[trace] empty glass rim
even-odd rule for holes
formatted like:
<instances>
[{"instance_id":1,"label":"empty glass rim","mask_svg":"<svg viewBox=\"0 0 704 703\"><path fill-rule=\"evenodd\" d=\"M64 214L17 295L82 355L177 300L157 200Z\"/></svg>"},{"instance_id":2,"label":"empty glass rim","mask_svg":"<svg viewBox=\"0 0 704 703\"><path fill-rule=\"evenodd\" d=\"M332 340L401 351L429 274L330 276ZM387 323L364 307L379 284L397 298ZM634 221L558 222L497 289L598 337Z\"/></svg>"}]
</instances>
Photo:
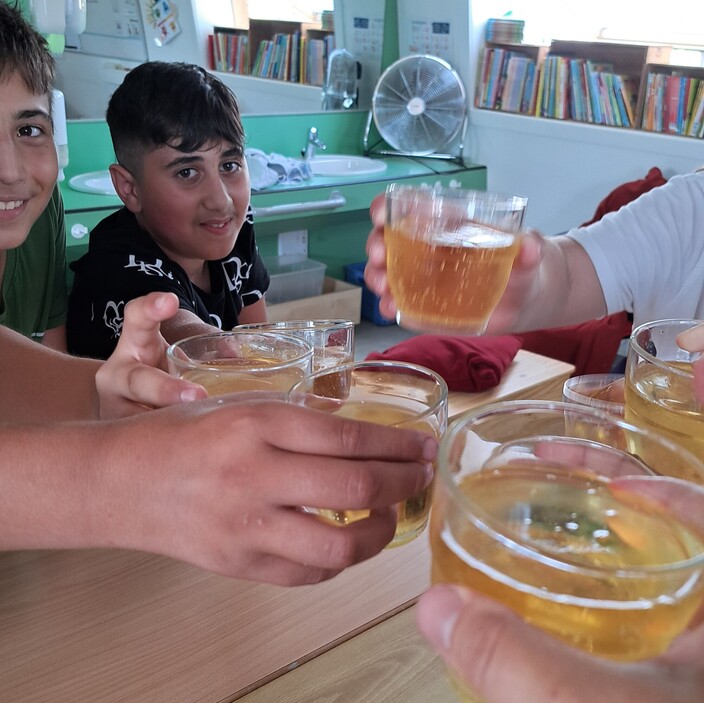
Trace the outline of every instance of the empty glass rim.
<instances>
[{"instance_id":1,"label":"empty glass rim","mask_svg":"<svg viewBox=\"0 0 704 703\"><path fill-rule=\"evenodd\" d=\"M650 363L664 370L671 374L691 381L694 373L673 365L673 360L665 360L653 355L642 347L637 340L638 336L647 330L670 325L681 327L680 333L704 323L702 320L679 318L667 318L669 319L656 320L647 322L640 325L633 330L630 336L629 345L638 355ZM703 357L700 352L693 361Z\"/></svg>"},{"instance_id":2,"label":"empty glass rim","mask_svg":"<svg viewBox=\"0 0 704 703\"><path fill-rule=\"evenodd\" d=\"M299 349L301 353L296 355L289 359L277 360L275 364L267 364L259 366L247 366L246 373L253 373L271 371L273 367L284 368L298 364L303 360L313 358L314 348L310 342L298 336L282 332L241 330L233 329L234 330L199 334L184 338L173 343L168 346L166 352L167 359L182 369L189 369L223 371L223 367L212 363L208 360L200 360L192 358L183 348L195 341L226 339L248 336L264 340L272 338L272 333L276 334L276 339L282 339L293 347ZM179 353L187 356L184 359Z\"/></svg>"},{"instance_id":3,"label":"empty glass rim","mask_svg":"<svg viewBox=\"0 0 704 703\"><path fill-rule=\"evenodd\" d=\"M333 374L344 373L367 369L372 370L377 369L391 371L395 369L402 371L408 371L417 376L421 376L431 379L436 382L440 390L439 399L424 412L414 416L412 420L396 423L390 426L401 427L411 422L415 422L435 413L439 407L447 404L448 392L447 384L443 378L433 370L423 366L407 362L388 360L363 360L344 363L333 367L322 369L306 376L291 387L288 392L288 400L292 399L295 394L301 394L300 386L314 384L317 379Z\"/></svg>"},{"instance_id":4,"label":"empty glass rim","mask_svg":"<svg viewBox=\"0 0 704 703\"><path fill-rule=\"evenodd\" d=\"M253 323L247 323L235 326L234 330L255 330L259 329L264 330L283 330L290 329L312 331L323 329L327 330L354 328L354 321L347 319L320 319L307 319Z\"/></svg>"},{"instance_id":5,"label":"empty glass rim","mask_svg":"<svg viewBox=\"0 0 704 703\"><path fill-rule=\"evenodd\" d=\"M704 463L687 450L667 438L652 434L618 417L597 408L556 401L513 400L495 402L466 411L452 421L441 439L437 460L436 476L452 499L460 508L463 517L484 533L510 550L534 561L564 571L602 577L607 573L627 578L635 578L687 569L704 564L704 550L694 557L666 564L631 567L586 565L574 559L568 554L557 556L554 552L540 548L536 542L522 539L514 532L508 529L468 496L459 490L451 470L452 463L450 459L453 445L458 436L464 431L469 420L479 417L503 414L508 411L541 412L559 411L605 420L629 431L652 438L657 442L681 453L699 469L704 472ZM595 475L598 480L608 483L608 477ZM597 441L587 440L594 445L600 445ZM664 476L671 481L684 481ZM703 490L692 483L695 489ZM653 476L654 480L663 477Z\"/></svg>"},{"instance_id":6,"label":"empty glass rim","mask_svg":"<svg viewBox=\"0 0 704 703\"><path fill-rule=\"evenodd\" d=\"M588 385L592 382L606 381L606 385L621 380L625 380L624 374L614 373L596 373L594 374L585 374L578 376L573 376L565 380L562 391L564 396L570 400L581 403L583 398L587 399L590 405L599 406L619 406L623 407L624 403L618 401L591 397L579 392L578 388L581 384Z\"/></svg>"},{"instance_id":7,"label":"empty glass rim","mask_svg":"<svg viewBox=\"0 0 704 703\"><path fill-rule=\"evenodd\" d=\"M528 201L527 197L507 193L474 189L457 188L438 184L431 186L391 183L386 186L386 197L393 199L411 194L415 195L428 196L442 195L444 197L451 197L457 200L472 198L489 202L493 201L495 205L500 205L512 209L526 208Z\"/></svg>"}]
</instances>

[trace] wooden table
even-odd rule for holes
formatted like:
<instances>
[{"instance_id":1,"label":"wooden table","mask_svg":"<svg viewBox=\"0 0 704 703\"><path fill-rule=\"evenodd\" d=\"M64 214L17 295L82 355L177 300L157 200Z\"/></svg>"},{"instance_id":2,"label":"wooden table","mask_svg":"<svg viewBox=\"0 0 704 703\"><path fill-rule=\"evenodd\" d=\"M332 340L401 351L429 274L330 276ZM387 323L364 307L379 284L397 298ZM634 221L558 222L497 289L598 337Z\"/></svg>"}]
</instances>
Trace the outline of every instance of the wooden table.
<instances>
[{"instance_id":1,"label":"wooden table","mask_svg":"<svg viewBox=\"0 0 704 703\"><path fill-rule=\"evenodd\" d=\"M429 585L429 550L425 534L408 545L386 551L323 584L290 589L226 579L176 561L153 555L116 550L10 552L0 555L0 700L16 703L197 703L223 703L241 698L248 703L288 701L435 701L452 700L444 686L440 664L429 652L414 629L410 606ZM486 394L451 394L450 416L479 404L506 398L559 398L562 384L573 367L521 350L499 386ZM343 696L323 695L325 691L350 691ZM421 684L432 687L433 693L423 696Z\"/></svg>"}]
</instances>

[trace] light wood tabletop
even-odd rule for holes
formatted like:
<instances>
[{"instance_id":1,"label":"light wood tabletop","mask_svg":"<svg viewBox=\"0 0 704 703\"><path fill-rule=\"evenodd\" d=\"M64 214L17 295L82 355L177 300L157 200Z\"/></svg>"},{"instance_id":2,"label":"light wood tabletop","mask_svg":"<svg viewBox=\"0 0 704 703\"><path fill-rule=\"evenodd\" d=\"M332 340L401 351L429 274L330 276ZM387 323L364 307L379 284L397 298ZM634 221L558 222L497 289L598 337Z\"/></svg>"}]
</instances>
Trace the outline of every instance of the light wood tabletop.
<instances>
[{"instance_id":1,"label":"light wood tabletop","mask_svg":"<svg viewBox=\"0 0 704 703\"><path fill-rule=\"evenodd\" d=\"M429 585L429 548L425 534L408 544L382 553L323 584L289 589L228 579L170 559L147 554L115 550L33 551L0 553L0 700L16 703L223 703L241 698L249 703L269 701L452 701L448 690L441 694L442 668L422 642L413 625L411 605ZM486 394L451 394L450 415L494 400L525 397L557 399L572 366L520 351L499 386ZM422 685L433 686L433 694L422 697ZM371 690L371 679L387 688ZM323 691L345 693L324 697Z\"/></svg>"}]
</instances>

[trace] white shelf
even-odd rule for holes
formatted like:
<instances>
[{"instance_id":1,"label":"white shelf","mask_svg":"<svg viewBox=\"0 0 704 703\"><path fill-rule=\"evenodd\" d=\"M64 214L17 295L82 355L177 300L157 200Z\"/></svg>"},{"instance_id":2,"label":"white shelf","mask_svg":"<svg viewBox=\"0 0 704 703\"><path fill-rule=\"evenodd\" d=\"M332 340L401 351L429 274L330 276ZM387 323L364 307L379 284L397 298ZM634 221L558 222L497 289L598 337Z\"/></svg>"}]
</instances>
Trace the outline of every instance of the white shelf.
<instances>
[{"instance_id":1,"label":"white shelf","mask_svg":"<svg viewBox=\"0 0 704 703\"><path fill-rule=\"evenodd\" d=\"M225 72L212 72L235 93L242 113L250 115L257 114L306 113L322 111L322 88L318 86L256 77Z\"/></svg>"}]
</instances>

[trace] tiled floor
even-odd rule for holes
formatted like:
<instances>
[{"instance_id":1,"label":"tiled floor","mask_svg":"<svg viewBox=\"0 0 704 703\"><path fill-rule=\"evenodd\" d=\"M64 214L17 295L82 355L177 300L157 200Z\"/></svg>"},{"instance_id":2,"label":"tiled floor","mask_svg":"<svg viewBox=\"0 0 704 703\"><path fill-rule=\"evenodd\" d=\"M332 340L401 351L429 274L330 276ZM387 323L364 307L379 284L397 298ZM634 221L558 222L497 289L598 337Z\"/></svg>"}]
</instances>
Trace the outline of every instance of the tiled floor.
<instances>
[{"instance_id":1,"label":"tiled floor","mask_svg":"<svg viewBox=\"0 0 704 703\"><path fill-rule=\"evenodd\" d=\"M414 333L404 329L395 324L386 326L378 326L369 321L363 319L355 328L355 360L363 360L371 351L382 351L414 335Z\"/></svg>"}]
</instances>

